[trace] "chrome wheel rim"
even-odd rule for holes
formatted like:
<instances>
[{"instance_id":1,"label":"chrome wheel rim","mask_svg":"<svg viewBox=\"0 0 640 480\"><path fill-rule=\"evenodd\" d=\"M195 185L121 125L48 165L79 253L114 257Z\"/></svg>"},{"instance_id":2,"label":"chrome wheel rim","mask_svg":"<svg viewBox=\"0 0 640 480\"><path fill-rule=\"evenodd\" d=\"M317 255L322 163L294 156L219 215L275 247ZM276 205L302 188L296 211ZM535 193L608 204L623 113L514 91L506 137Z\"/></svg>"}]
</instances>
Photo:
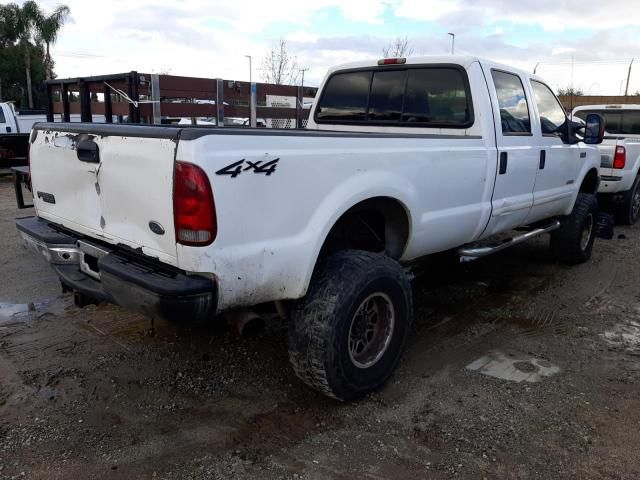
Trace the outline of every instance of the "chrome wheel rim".
<instances>
[{"instance_id":1,"label":"chrome wheel rim","mask_svg":"<svg viewBox=\"0 0 640 480\"><path fill-rule=\"evenodd\" d=\"M593 228L593 216L590 212L585 219L585 221L581 237L581 243L580 241L581 250L585 251L591 239Z\"/></svg>"},{"instance_id":2,"label":"chrome wheel rim","mask_svg":"<svg viewBox=\"0 0 640 480\"><path fill-rule=\"evenodd\" d=\"M352 318L348 338L348 350L351 361L358 368L369 368L379 361L386 351L390 343L393 333L395 321L395 313L393 305L389 296L383 293L375 293L370 295L360 304Z\"/></svg>"}]
</instances>

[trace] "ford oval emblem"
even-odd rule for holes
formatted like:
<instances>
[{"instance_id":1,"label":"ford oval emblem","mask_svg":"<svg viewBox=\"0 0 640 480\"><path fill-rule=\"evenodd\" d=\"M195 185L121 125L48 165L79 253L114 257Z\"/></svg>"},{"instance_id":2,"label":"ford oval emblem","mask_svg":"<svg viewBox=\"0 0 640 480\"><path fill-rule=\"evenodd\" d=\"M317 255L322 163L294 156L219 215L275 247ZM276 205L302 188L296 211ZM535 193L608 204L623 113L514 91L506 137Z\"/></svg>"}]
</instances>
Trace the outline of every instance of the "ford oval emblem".
<instances>
[{"instance_id":1,"label":"ford oval emblem","mask_svg":"<svg viewBox=\"0 0 640 480\"><path fill-rule=\"evenodd\" d=\"M152 232L158 235L164 235L165 231L165 230L162 225L155 221L150 221L149 223L149 227Z\"/></svg>"}]
</instances>

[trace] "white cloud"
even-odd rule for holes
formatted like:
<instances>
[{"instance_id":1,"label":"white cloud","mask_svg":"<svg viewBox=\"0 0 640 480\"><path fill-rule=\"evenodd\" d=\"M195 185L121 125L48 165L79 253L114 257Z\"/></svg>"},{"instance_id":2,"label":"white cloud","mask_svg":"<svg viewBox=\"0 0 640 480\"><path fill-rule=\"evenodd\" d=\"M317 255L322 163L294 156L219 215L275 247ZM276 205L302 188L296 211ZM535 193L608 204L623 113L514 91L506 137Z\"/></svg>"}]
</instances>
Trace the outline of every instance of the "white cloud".
<instances>
[{"instance_id":1,"label":"white cloud","mask_svg":"<svg viewBox=\"0 0 640 480\"><path fill-rule=\"evenodd\" d=\"M260 61L269 46L271 36L282 36L288 40L291 53L302 67L310 69L305 76L305 84L319 84L329 66L349 61L377 57L393 37L407 35L403 28L403 20L434 21L442 27L439 31L426 25L423 34L410 36L416 55L448 53L450 40L443 31L456 30L456 52L486 57L531 71L541 61L538 71L554 86L567 86L571 81L571 54L574 58L573 83L584 90L605 94L618 94L630 57L640 57L640 35L637 29L621 27L628 24L640 25L634 2L623 0L611 1L604 7L589 0L541 0L526 3L509 0L484 0L481 6L470 0L319 0L313 2L296 0L245 0L241 2L194 0L105 0L99 4L85 0L64 0L72 9L73 21L64 26L53 52L59 77L82 76L130 71L151 72L168 71L176 75L214 77L248 80L248 63L245 54L253 55L254 79L259 78ZM536 24L548 29L575 26L587 27L592 34L576 38L572 32L554 34L554 40L549 40L543 35L525 41L517 32L521 24ZM640 90L640 68L638 64L631 77L631 91ZM368 35L353 34L352 27L365 24ZM60 0L39 0L50 9ZM335 31L325 31L335 19ZM325 32L316 28L322 18ZM395 13L396 19L386 22Z\"/></svg>"},{"instance_id":2,"label":"white cloud","mask_svg":"<svg viewBox=\"0 0 640 480\"><path fill-rule=\"evenodd\" d=\"M453 20L460 21L466 24L473 21L477 26L482 22L492 23L498 21L505 21L520 24L537 25L548 31L559 31L569 28L586 28L592 30L601 30L640 25L637 0L612 0L605 4L599 1L579 0L540 0L524 2L509 0L486 0L479 2L456 0L397 0L393 7L396 15L415 20L424 20L440 22L451 25Z\"/></svg>"}]
</instances>

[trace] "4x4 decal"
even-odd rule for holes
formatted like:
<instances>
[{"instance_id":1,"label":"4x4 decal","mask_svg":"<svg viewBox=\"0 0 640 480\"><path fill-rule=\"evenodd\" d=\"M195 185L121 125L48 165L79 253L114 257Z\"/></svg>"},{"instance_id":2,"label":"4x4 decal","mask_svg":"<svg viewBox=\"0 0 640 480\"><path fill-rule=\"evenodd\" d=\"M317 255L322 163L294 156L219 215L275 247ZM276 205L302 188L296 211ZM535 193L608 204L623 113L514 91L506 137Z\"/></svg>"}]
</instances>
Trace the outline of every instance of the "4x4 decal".
<instances>
[{"instance_id":1,"label":"4x4 decal","mask_svg":"<svg viewBox=\"0 0 640 480\"><path fill-rule=\"evenodd\" d=\"M216 172L217 175L229 175L234 178L246 171L252 171L257 174L264 174L268 176L275 172L278 162L281 158L277 158L266 162L260 161L249 161L245 159L235 162L221 169Z\"/></svg>"}]
</instances>

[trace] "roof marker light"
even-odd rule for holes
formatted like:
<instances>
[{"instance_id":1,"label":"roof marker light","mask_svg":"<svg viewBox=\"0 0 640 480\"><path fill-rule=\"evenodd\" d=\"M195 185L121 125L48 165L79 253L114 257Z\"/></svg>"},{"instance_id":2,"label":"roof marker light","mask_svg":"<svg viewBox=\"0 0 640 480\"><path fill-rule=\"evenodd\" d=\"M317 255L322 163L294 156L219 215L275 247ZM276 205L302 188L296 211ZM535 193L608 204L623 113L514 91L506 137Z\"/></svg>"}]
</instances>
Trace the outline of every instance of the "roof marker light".
<instances>
[{"instance_id":1,"label":"roof marker light","mask_svg":"<svg viewBox=\"0 0 640 480\"><path fill-rule=\"evenodd\" d=\"M392 65L405 64L406 62L406 58L384 58L386 59L381 59L377 62L379 66L386 65Z\"/></svg>"}]
</instances>

